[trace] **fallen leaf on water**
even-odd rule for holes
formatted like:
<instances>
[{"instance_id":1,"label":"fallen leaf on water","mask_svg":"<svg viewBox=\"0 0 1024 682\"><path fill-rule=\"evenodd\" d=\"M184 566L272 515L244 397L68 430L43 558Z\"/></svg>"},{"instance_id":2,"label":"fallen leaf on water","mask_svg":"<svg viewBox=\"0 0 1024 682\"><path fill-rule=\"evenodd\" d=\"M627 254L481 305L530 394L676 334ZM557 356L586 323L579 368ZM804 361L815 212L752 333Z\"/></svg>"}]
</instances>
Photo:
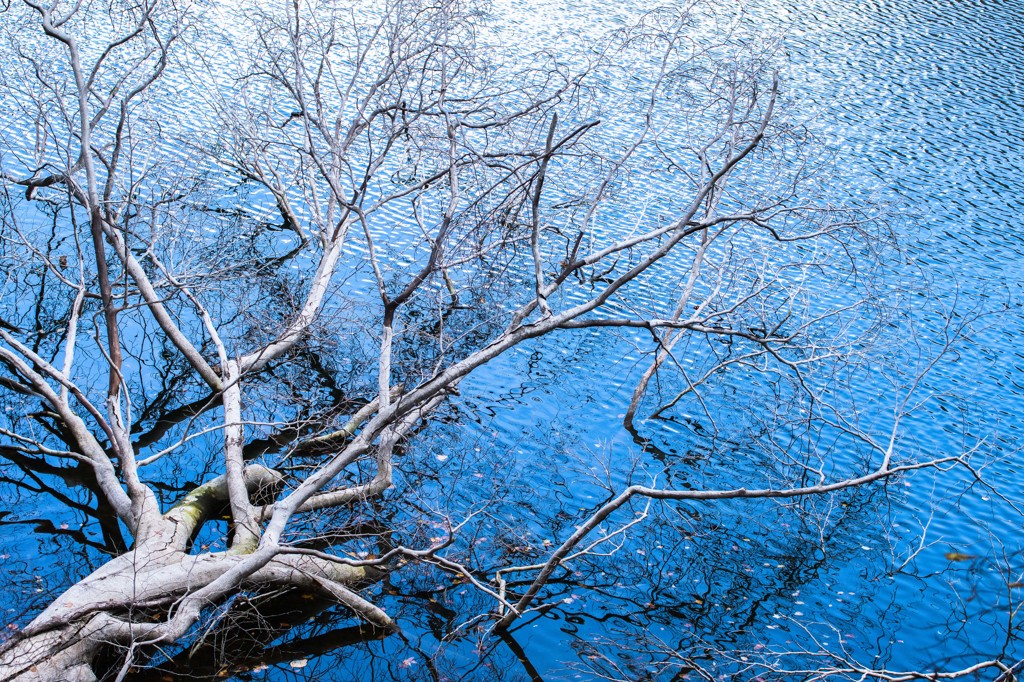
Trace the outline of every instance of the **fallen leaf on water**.
<instances>
[{"instance_id":1,"label":"fallen leaf on water","mask_svg":"<svg viewBox=\"0 0 1024 682\"><path fill-rule=\"evenodd\" d=\"M1024 587L1024 582L1016 581L1015 582L1011 582L1008 586L1008 587L1013 588L1019 588Z\"/></svg>"},{"instance_id":2,"label":"fallen leaf on water","mask_svg":"<svg viewBox=\"0 0 1024 682\"><path fill-rule=\"evenodd\" d=\"M308 662L307 659L298 659L290 662L289 665L294 668L305 668Z\"/></svg>"},{"instance_id":3,"label":"fallen leaf on water","mask_svg":"<svg viewBox=\"0 0 1024 682\"><path fill-rule=\"evenodd\" d=\"M953 551L949 552L946 552L944 556L947 560L956 562L957 561L968 561L976 558L976 556L964 553Z\"/></svg>"}]
</instances>

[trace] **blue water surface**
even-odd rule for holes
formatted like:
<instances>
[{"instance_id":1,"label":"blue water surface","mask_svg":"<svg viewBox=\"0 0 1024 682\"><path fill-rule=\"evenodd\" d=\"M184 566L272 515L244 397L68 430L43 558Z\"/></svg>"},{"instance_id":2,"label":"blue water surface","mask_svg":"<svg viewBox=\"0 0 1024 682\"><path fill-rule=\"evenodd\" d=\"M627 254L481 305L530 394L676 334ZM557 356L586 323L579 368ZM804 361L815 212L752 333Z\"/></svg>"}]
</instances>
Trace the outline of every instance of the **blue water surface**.
<instances>
[{"instance_id":1,"label":"blue water surface","mask_svg":"<svg viewBox=\"0 0 1024 682\"><path fill-rule=\"evenodd\" d=\"M964 338L927 377L919 394L930 399L903 424L898 445L907 459L972 453L981 482L963 468L913 473L880 486L795 502L631 503L609 520L605 533L645 517L554 579L543 599L550 607L527 615L507 634L491 632L493 600L466 582L429 567L409 565L367 591L402 627L401 634L361 641L344 611L318 612L277 639L265 665L245 658L245 670L224 653L224 676L247 680L700 680L700 672L727 679L802 679L811 668L860 666L898 670L957 670L994 657L1011 664L1024 657L1017 610L1024 588L1024 489L1019 472L1024 386L1024 290L1024 4L1017 2L750 2L720 10L742 32L778 42L776 57L789 109L830 149L831 194L881 206L902 250L886 279L889 297L906 301L901 354L895 371L879 353L877 375L862 370L839 397L862 405L865 428L884 435L902 386L889 381L922 367L941 348L944 319L968 320ZM392 519L419 541L444 533L443 519L469 519L456 554L488 579L502 566L534 564L597 507L630 483L699 487L759 486L770 480L773 466L764 447L766 386L753 371L733 371L712 382L705 405L690 396L656 420L647 416L686 385L670 370L653 388L631 431L622 418L652 350L649 333L560 333L515 349L472 374L433 424L418 433L400 459L394 495L423 513ZM41 503L29 513L18 505L30 496L6 485L2 574L7 622L23 624L58 592L103 561L87 543L98 535L96 525L60 502ZM647 8L630 3L507 0L490 8L510 44L526 36L556 52L591 43L634 20ZM834 451L835 472L855 467L866 455L837 434L825 432L817 445ZM810 295L814 305L833 306L846 295L822 279ZM628 191L661 201L652 178L641 178ZM698 372L708 352L695 348L680 363ZM370 273L357 271L350 287L372 292ZM667 284L645 282L652 299L668 297ZM214 471L166 472L199 483ZM628 138L629 111L614 120ZM803 444L799 433L789 433L782 444Z\"/></svg>"}]
</instances>

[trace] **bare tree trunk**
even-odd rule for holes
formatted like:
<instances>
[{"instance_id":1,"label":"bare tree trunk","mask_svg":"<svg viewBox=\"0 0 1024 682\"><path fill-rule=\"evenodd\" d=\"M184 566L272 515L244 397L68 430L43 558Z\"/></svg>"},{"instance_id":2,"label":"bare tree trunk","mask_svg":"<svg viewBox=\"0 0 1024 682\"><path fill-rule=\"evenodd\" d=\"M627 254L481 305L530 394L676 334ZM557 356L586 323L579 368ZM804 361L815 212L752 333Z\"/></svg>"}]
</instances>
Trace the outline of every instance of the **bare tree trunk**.
<instances>
[{"instance_id":1,"label":"bare tree trunk","mask_svg":"<svg viewBox=\"0 0 1024 682\"><path fill-rule=\"evenodd\" d=\"M66 591L26 628L25 634L0 654L0 679L23 680L94 679L91 663L105 646L113 645L130 649L160 641L158 637L147 640L144 627L135 628L118 616L135 611L147 610L157 613L165 611L181 596L207 586L243 559L237 555L219 554L190 555L166 543L152 543L114 559ZM328 586L345 587L371 581L385 573L381 569L349 566L302 555L283 555L272 560L245 582L253 588L272 585L316 590L328 596L339 597ZM136 659L129 654L126 665Z\"/></svg>"},{"instance_id":2,"label":"bare tree trunk","mask_svg":"<svg viewBox=\"0 0 1024 682\"><path fill-rule=\"evenodd\" d=\"M126 665L135 659L130 650L161 639L145 637L148 626L138 626L140 613L159 614L162 619L181 597L201 590L248 558L235 552L191 554L187 551L193 533L209 518L227 505L229 484L224 476L199 487L164 516L165 528L148 541L111 560L67 590L0 651L0 680L93 680L92 660L108 645L129 649ZM352 566L304 554L279 554L249 576L243 583L253 589L270 585L294 587L319 592L354 609L376 625L388 627L391 623L383 613L346 588L375 580L385 574L386 568L371 566ZM245 485L251 493L276 485L281 475L258 465L245 469Z\"/></svg>"},{"instance_id":3,"label":"bare tree trunk","mask_svg":"<svg viewBox=\"0 0 1024 682\"><path fill-rule=\"evenodd\" d=\"M691 391L733 365L793 384L812 406L829 396L818 380L862 343L849 318L873 305L871 297L821 313L808 304L803 271L861 269L850 254L874 251L874 235L860 209L835 208L830 192L804 198L805 131L777 111L780 84L761 48L728 57L691 41L689 12L656 12L616 38L577 73L549 58L509 70L479 52L476 13L453 1L383 3L373 26L331 3L285 3L278 9L253 8L251 54L228 86L210 85L218 134L194 142L228 179L254 183L273 197L286 226L302 240L294 250L265 235L265 217L250 210L248 191L214 198L201 168L150 160L149 105L169 95L148 91L168 65L172 46L191 39L192 10L156 0L56 3L0 1L0 22L16 16L55 41L65 66L46 70L47 52L10 59L44 87L36 112L38 160L0 167L0 199L12 205L8 187L26 187L25 205L40 201L68 234L38 235L0 214L0 242L14 292L37 293L55 327L27 330L20 302L1 300L0 358L0 391L25 405L24 414L0 415L0 451L92 471L98 496L132 535L135 547L80 580L0 648L0 680L96 680L96 655L116 647L121 679L152 647L179 648L234 595L275 585L319 592L376 626L393 628L389 616L354 589L385 574L399 560L428 564L468 582L499 604L498 630L544 605L554 573L601 548L646 517L647 510L597 538L599 528L638 500L699 501L799 498L874 484L921 467L969 467L968 455L902 457L903 419L916 410L920 379L972 328L970 319L947 324L946 347L899 389L887 443L861 428L858 407L807 414L870 454L852 471L823 451L817 468L777 455L768 480L754 471L750 487L702 490L628 484L612 496L538 564L500 568L492 581L440 551L493 500L468 499L476 510L426 547L391 547L381 556L352 560L353 539L326 533L307 514L379 498L403 475L395 450L475 370L536 338L582 331L650 332L657 346L624 415L629 428L658 370L674 362ZM199 475L194 439L222 435L217 477L162 515L158 476ZM599 101L603 68L646 64L626 100L625 138L612 108ZM291 433L289 486L276 471L245 463L259 441ZM637 210L632 185L664 157L677 176L648 210ZM193 553L191 543L205 522L226 512L234 525L229 551ZM694 382L678 358L695 338L711 351ZM413 495L395 494L381 503L404 511L381 520L431 515ZM329 375L330 403L303 372L355 375L344 389ZM343 352L350 342L358 351L331 368L302 356ZM445 472L438 484L461 495L462 474ZM191 402L171 411L160 385ZM24 156L0 137L0 162ZM509 573L526 573L525 591L513 595ZM207 220L208 210L238 215L238 224ZM69 255L79 262L77 281L64 273ZM651 294L667 281L678 301ZM197 86L208 73L181 66ZM363 272L371 273L377 296L366 295ZM376 382L359 359L368 348ZM75 243L76 253L57 253L55 243ZM395 222L411 210L415 231ZM613 117L609 126L591 117L601 109ZM462 291L468 312L452 314ZM162 458L174 466L144 468Z\"/></svg>"}]
</instances>

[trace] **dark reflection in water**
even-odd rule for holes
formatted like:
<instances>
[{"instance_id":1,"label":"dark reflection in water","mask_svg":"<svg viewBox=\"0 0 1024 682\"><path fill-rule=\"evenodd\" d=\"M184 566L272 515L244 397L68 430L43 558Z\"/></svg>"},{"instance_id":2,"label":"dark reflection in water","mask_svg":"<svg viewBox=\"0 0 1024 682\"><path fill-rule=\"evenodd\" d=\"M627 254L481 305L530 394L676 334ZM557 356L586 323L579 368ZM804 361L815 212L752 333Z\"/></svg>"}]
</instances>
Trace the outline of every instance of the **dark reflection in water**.
<instances>
[{"instance_id":1,"label":"dark reflection in water","mask_svg":"<svg viewBox=\"0 0 1024 682\"><path fill-rule=\"evenodd\" d=\"M545 607L499 637L488 630L494 602L465 582L426 567L409 565L367 590L401 625L402 633L384 638L338 609L302 593L247 594L224 606L227 616L186 651L174 651L131 679L297 679L434 680L697 679L702 670L732 679L750 679L748 663L767 652L793 652L796 667L825 651L841 651L867 665L897 669L960 668L986 657L1024 657L1015 610L1024 591L1024 541L1019 513L990 488L968 486L958 474L934 474L894 481L889 487L796 503L633 504L616 518L648 517L622 537L619 551L574 562L552 580ZM904 2L751 4L747 19L784 31L788 82L805 107L824 109L822 134L835 136L849 192L891 200L909 256L933 282L929 292L939 302L1011 301L1011 312L979 330L957 360L931 379L931 390L968 395L969 410L941 403L918 421L913 446L922 452L962 449L965 422L972 437L987 438L994 459L985 476L1010 502L1024 500L1018 455L1024 399L1024 324L1018 313L1024 282L1024 4L1017 2ZM631 349L638 337L624 337L617 346L583 334L548 339L500 359L466 382L443 418L420 434L399 461L400 479L391 494L434 519L473 516L453 554L489 577L502 566L532 564L628 481L648 482L650 470L675 487L732 483L754 466L743 440L718 433L698 406L688 404L626 432L620 419L644 359ZM5 623L23 624L63 588L125 548L124 535L108 509L97 509L91 482L77 467L55 467L5 451L0 485ZM181 422L216 405L209 395L182 396L181 378L170 372L142 412L137 444L143 449ZM317 520L329 532L364 539L367 552L382 553L399 533L405 543L431 539L441 528L414 516L389 518L387 534L369 526L358 512ZM332 359L305 357L318 396L340 415L352 409L347 390ZM568 22L611 22L630 10L594 2L567 8L512 2L530 21L547 12ZM166 470L165 505L216 473L215 446L184 470ZM284 431L248 445L250 458L281 452L298 434ZM715 409L742 420L742 386L721 386ZM219 534L212 529L195 543L211 545ZM345 349L357 369L359 351Z\"/></svg>"}]
</instances>

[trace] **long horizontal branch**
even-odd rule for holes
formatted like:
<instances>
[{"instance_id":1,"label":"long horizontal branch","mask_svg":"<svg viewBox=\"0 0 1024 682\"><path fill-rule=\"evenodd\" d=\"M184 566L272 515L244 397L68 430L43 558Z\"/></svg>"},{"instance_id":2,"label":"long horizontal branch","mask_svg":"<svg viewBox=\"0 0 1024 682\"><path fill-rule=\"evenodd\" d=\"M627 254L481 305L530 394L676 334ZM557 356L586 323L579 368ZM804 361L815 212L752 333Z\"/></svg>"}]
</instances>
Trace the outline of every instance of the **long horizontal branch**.
<instances>
[{"instance_id":1,"label":"long horizontal branch","mask_svg":"<svg viewBox=\"0 0 1024 682\"><path fill-rule=\"evenodd\" d=\"M496 627L506 628L512 623L518 613L525 611L553 572L573 549L591 532L610 515L635 497L680 501L685 500L710 501L733 499L767 499L790 498L824 494L846 489L864 486L903 473L920 469L940 467L945 464L964 464L963 457L953 456L892 467L884 463L877 469L865 475L825 484L790 488L780 488L748 489L744 487L724 490L673 490L634 485L629 487L599 509L564 542L550 557L526 592L516 604L516 610L505 614Z\"/></svg>"}]
</instances>

